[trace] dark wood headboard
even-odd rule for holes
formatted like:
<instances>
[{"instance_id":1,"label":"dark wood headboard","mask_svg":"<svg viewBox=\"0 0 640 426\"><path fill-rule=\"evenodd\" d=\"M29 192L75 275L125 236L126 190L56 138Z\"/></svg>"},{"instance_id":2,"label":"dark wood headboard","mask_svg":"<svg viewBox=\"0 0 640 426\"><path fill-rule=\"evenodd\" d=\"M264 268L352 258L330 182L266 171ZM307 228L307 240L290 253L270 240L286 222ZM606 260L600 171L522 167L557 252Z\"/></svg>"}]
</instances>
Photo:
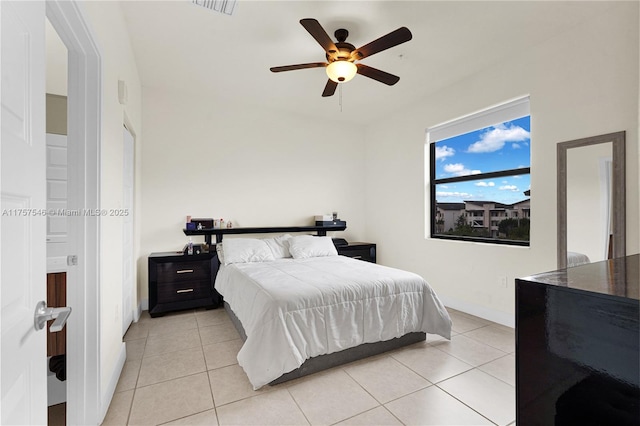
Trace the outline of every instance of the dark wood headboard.
<instances>
[{"instance_id":1,"label":"dark wood headboard","mask_svg":"<svg viewBox=\"0 0 640 426\"><path fill-rule=\"evenodd\" d=\"M216 235L216 243L222 242L223 235L234 234L256 234L275 233L298 232L316 232L318 236L326 236L327 231L343 231L346 229L346 225L331 225L329 226L299 226L277 227L245 227L233 228L215 229L209 228L192 230L188 229L183 229L184 234L190 236L202 235L205 237L205 241L209 246L212 243L211 236Z\"/></svg>"}]
</instances>

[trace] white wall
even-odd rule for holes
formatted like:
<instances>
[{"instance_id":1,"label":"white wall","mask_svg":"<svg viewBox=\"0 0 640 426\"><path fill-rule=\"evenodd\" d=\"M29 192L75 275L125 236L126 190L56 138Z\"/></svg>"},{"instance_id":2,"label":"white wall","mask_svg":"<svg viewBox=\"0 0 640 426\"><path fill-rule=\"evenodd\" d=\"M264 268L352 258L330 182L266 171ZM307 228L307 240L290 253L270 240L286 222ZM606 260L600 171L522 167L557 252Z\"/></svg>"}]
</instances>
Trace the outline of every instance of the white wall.
<instances>
[{"instance_id":1,"label":"white wall","mask_svg":"<svg viewBox=\"0 0 640 426\"><path fill-rule=\"evenodd\" d=\"M123 197L122 185L123 167L123 124L126 117L136 135L137 160L135 173L139 173L139 151L142 139L141 110L141 87L135 60L119 2L83 2L82 6L88 19L102 54L102 128L100 154L101 179L100 194L100 208L105 209L117 209L122 207ZM106 216L100 219L100 320L101 337L100 344L101 398L108 404L115 385L120 372L118 368L123 353L122 332L122 218ZM128 103L123 107L118 100L118 80L124 80L128 87ZM134 246L134 256L139 252L139 242ZM139 229L134 238L139 241Z\"/></svg>"},{"instance_id":2,"label":"white wall","mask_svg":"<svg viewBox=\"0 0 640 426\"><path fill-rule=\"evenodd\" d=\"M603 15L568 29L565 33L526 51L513 52L508 61L496 64L483 72L441 90L367 129L367 186L366 191L367 239L377 243L380 263L411 270L424 276L448 305L507 324L514 324L514 278L556 269L556 143L621 130L627 130L627 252L639 252L638 230L638 2L619 3ZM531 95L531 201L532 205L531 246L527 248L425 239L426 166L424 159L425 129L438 124L526 94ZM506 289L499 286L499 276L507 276L510 284Z\"/></svg>"},{"instance_id":3,"label":"white wall","mask_svg":"<svg viewBox=\"0 0 640 426\"><path fill-rule=\"evenodd\" d=\"M215 98L203 93L180 93L145 87L143 91L145 145L143 149L143 189L142 260L151 252L181 250L188 239L183 232L186 216L220 218L232 221L235 227L312 225L315 214L338 212L340 218L347 221L348 230L336 234L351 240L361 240L365 234L364 193L365 189L364 142L361 129L345 124L329 123L262 108L255 108L245 102L236 104L216 102ZM147 279L144 273L138 283L142 297L147 298ZM193 242L201 242L203 237L196 237Z\"/></svg>"},{"instance_id":4,"label":"white wall","mask_svg":"<svg viewBox=\"0 0 640 426\"><path fill-rule=\"evenodd\" d=\"M67 96L67 73L68 63L67 65L68 52L66 47L51 24L48 19L45 19L46 55L46 92L52 94L63 96Z\"/></svg>"}]
</instances>

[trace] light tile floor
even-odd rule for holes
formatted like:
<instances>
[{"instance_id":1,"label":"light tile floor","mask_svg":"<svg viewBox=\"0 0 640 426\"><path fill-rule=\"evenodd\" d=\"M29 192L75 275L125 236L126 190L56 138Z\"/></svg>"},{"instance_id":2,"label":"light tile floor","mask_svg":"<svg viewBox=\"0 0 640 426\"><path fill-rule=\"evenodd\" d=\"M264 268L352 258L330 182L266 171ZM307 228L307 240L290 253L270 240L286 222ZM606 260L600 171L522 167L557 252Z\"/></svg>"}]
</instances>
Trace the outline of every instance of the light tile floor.
<instances>
[{"instance_id":1,"label":"light tile floor","mask_svg":"<svg viewBox=\"0 0 640 426\"><path fill-rule=\"evenodd\" d=\"M512 425L515 419L515 330L449 308L453 323L453 336L450 342L438 336L428 335L427 341L292 381L254 391L235 359L242 342L224 309L187 311L169 314L160 318L150 318L146 311L139 322L132 324L126 335L127 359L103 425L399 425Z\"/></svg>"}]
</instances>

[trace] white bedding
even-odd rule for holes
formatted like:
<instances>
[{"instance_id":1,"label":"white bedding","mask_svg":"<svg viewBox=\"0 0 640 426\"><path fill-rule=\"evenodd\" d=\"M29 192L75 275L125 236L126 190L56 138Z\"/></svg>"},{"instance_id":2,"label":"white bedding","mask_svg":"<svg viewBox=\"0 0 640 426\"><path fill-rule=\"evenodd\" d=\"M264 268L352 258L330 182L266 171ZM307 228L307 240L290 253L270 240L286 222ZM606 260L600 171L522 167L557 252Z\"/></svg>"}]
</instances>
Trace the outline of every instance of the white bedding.
<instances>
[{"instance_id":1,"label":"white bedding","mask_svg":"<svg viewBox=\"0 0 640 426\"><path fill-rule=\"evenodd\" d=\"M584 254L576 252L567 252L567 267L572 267L590 263L590 260L588 256Z\"/></svg>"},{"instance_id":2,"label":"white bedding","mask_svg":"<svg viewBox=\"0 0 640 426\"><path fill-rule=\"evenodd\" d=\"M232 264L221 267L217 275L215 286L229 304L243 325L247 338L238 355L238 360L255 390L286 373L299 367L308 358L339 351L362 344L387 340L418 331L437 334L450 339L451 321L446 310L429 285L418 275L408 272L341 256L330 256L302 259L280 259L269 262Z\"/></svg>"}]
</instances>

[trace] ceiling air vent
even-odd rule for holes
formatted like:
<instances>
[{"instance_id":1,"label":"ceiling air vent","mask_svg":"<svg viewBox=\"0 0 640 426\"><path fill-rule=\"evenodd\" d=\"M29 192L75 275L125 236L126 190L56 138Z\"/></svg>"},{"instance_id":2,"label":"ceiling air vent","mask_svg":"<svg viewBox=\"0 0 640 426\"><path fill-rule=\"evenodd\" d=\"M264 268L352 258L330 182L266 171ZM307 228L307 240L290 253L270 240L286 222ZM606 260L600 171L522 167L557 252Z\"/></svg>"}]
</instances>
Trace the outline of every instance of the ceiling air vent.
<instances>
[{"instance_id":1,"label":"ceiling air vent","mask_svg":"<svg viewBox=\"0 0 640 426\"><path fill-rule=\"evenodd\" d=\"M236 0L192 0L193 3L211 10L229 15L232 15L236 4Z\"/></svg>"}]
</instances>

